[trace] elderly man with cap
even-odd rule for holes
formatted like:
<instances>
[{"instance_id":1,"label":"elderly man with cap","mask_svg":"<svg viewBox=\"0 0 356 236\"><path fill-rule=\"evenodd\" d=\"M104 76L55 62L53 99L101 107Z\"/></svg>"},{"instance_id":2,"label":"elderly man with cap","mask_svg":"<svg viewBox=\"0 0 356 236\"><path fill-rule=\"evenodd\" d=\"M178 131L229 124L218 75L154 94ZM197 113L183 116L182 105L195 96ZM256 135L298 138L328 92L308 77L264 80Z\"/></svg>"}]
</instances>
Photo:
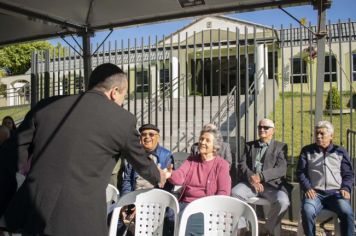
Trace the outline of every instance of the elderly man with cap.
<instances>
[{"instance_id":1,"label":"elderly man with cap","mask_svg":"<svg viewBox=\"0 0 356 236\"><path fill-rule=\"evenodd\" d=\"M160 137L158 127L152 124L144 124L139 128L140 136L140 141L142 145L146 152L150 154L149 156L151 159L153 161L163 169L167 169L173 162L172 152L159 145L159 141ZM153 188L154 186L137 174L130 164L127 164L125 167L122 188L120 193L123 195L129 192L139 189ZM171 190L172 185L166 182L165 189L167 190Z\"/></svg>"},{"instance_id":2,"label":"elderly man with cap","mask_svg":"<svg viewBox=\"0 0 356 236\"><path fill-rule=\"evenodd\" d=\"M158 166L163 169L168 168L173 162L172 152L159 145L159 141L160 137L158 127L152 124L144 124L139 128L140 136L140 141L143 147L148 154L149 152L149 158ZM140 189L145 189L157 187L150 183L138 174L134 169L130 163L126 163L124 170L123 178L122 183L122 187L120 193L122 195ZM173 235L174 213L171 208L167 210L164 223L163 234L168 236L169 235ZM118 226L118 235L123 235L126 229L126 227L120 219ZM163 189L170 191L173 189L173 185L167 181ZM130 235L131 234L134 235L133 229L128 229ZM131 208L134 206L128 206Z\"/></svg>"},{"instance_id":3,"label":"elderly man with cap","mask_svg":"<svg viewBox=\"0 0 356 236\"><path fill-rule=\"evenodd\" d=\"M271 204L271 208L268 214L268 218L264 228L262 228L262 235L271 235L280 233L277 225L279 225L280 221L289 205L289 200L287 192L288 185L286 182L285 177L287 169L287 144L273 140L273 135L275 131L275 126L272 120L266 119L259 120L258 129L259 140L257 140L246 143L244 153L239 162L239 170L241 173L242 181L232 189L232 196L245 200L252 197L259 196L267 199Z\"/></svg>"}]
</instances>

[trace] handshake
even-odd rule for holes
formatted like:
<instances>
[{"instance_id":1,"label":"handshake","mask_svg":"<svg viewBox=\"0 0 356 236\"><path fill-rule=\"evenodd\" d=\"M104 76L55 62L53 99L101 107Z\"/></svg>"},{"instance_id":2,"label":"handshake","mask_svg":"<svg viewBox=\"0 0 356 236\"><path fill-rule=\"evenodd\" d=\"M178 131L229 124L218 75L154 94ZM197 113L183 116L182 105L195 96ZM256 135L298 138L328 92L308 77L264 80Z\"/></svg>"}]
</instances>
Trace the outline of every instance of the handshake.
<instances>
[{"instance_id":1,"label":"handshake","mask_svg":"<svg viewBox=\"0 0 356 236\"><path fill-rule=\"evenodd\" d=\"M160 164L157 164L157 167L159 171L160 175L160 182L158 184L159 187L162 188L163 188L166 182L166 180L170 178L172 174L173 168L173 164L169 164L171 165L167 168L163 169L161 169Z\"/></svg>"}]
</instances>

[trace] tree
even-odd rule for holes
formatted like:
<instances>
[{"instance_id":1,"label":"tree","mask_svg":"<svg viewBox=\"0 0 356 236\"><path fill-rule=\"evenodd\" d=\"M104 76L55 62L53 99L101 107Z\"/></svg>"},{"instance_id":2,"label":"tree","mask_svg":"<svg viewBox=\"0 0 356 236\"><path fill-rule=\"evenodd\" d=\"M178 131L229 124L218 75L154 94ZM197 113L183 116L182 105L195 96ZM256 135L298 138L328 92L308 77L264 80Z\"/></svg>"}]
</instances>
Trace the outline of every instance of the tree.
<instances>
[{"instance_id":1,"label":"tree","mask_svg":"<svg viewBox=\"0 0 356 236\"><path fill-rule=\"evenodd\" d=\"M18 44L5 47L0 49L0 67L6 68L10 71L12 75L16 75L25 73L30 67L31 63L31 55L35 50L39 50L52 49L53 47L49 42L45 41L40 41L38 42L26 43L22 44Z\"/></svg>"}]
</instances>

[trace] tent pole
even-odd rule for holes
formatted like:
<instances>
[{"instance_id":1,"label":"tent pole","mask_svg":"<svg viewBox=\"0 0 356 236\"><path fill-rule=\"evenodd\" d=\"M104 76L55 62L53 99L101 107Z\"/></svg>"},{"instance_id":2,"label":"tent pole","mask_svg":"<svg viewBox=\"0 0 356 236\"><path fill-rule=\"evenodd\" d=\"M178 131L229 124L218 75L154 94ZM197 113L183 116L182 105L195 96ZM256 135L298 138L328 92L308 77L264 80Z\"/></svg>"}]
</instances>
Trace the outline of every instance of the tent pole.
<instances>
[{"instance_id":1,"label":"tent pole","mask_svg":"<svg viewBox=\"0 0 356 236\"><path fill-rule=\"evenodd\" d=\"M83 58L84 74L84 78L85 90L89 89L88 88L89 82L89 77L91 73L92 70L91 55L90 41L91 35L89 32L86 32L82 34L83 50Z\"/></svg>"}]
</instances>

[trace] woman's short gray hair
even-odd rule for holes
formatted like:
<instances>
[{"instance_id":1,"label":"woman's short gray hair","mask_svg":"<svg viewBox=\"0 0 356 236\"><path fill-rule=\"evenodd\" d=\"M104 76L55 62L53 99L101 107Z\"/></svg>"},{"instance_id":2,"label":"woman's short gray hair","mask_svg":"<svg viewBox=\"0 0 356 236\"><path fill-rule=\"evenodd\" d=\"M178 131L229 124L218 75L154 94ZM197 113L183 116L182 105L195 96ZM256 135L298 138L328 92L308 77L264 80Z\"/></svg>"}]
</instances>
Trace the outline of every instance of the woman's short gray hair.
<instances>
[{"instance_id":1,"label":"woman's short gray hair","mask_svg":"<svg viewBox=\"0 0 356 236\"><path fill-rule=\"evenodd\" d=\"M213 146L216 153L219 149L220 150L223 139L221 133L217 127L217 126L211 123L207 123L209 124L204 125L202 131L201 129L200 136L201 136L205 133L209 133L213 135L214 139L213 144Z\"/></svg>"},{"instance_id":2,"label":"woman's short gray hair","mask_svg":"<svg viewBox=\"0 0 356 236\"><path fill-rule=\"evenodd\" d=\"M332 135L334 134L334 128L332 124L328 121L319 121L315 126L315 130L322 128L326 128L328 133Z\"/></svg>"}]
</instances>

